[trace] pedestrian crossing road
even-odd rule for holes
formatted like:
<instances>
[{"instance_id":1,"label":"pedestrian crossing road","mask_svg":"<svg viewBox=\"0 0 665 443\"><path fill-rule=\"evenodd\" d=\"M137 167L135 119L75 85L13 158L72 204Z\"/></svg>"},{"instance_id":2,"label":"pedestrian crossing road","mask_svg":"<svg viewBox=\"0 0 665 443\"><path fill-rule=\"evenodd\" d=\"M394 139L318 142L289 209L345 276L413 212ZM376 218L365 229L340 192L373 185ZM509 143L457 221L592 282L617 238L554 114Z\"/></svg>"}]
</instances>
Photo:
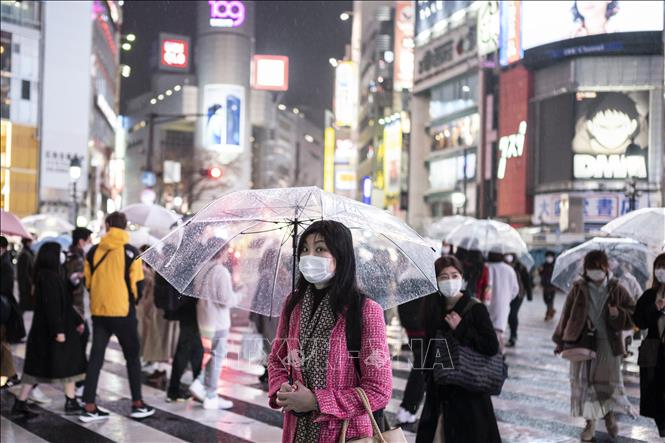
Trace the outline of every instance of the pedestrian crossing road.
<instances>
[{"instance_id":1,"label":"pedestrian crossing road","mask_svg":"<svg viewBox=\"0 0 665 443\"><path fill-rule=\"evenodd\" d=\"M99 404L111 412L110 419L102 422L83 424L76 417L64 416L64 394L59 386L39 385L43 392L54 400L50 405L33 405L40 413L38 417L28 420L12 417L10 411L16 390L2 393L0 437L3 443L46 442L190 442L280 442L282 412L268 408L266 389L256 378L262 371L262 367L238 360L241 335L247 331L246 327L239 326L232 329L229 355L223 370L219 388L219 395L233 401L234 406L229 410L219 411L204 410L200 404L191 400L185 403L165 403L165 392L144 384L143 393L146 402L158 410L153 417L140 421L128 418L130 403L124 360L117 342L112 342L105 356L106 362L99 383ZM553 355L550 339L555 323L543 323L544 307L538 296L533 303L525 302L520 313L521 323L517 347L507 350L509 377L500 396L492 398L503 441L509 443L558 443L577 442L584 423L582 419L569 417L568 363ZM400 326L392 324L387 328L393 356L394 389L391 401L387 408L388 418L393 421L399 406L408 374L408 352L400 349L405 340ZM661 441L652 420L641 417L635 419L619 414L620 436L616 441L624 443L651 442ZM629 398L637 410L639 403L639 383L638 368L633 357L624 364L624 380ZM602 422L596 435L596 442L609 442L613 440L602 429ZM22 366L25 344L14 348L18 367ZM416 425L405 428L408 441L414 442ZM558 296L559 311L564 297ZM190 382L189 373L183 381Z\"/></svg>"}]
</instances>

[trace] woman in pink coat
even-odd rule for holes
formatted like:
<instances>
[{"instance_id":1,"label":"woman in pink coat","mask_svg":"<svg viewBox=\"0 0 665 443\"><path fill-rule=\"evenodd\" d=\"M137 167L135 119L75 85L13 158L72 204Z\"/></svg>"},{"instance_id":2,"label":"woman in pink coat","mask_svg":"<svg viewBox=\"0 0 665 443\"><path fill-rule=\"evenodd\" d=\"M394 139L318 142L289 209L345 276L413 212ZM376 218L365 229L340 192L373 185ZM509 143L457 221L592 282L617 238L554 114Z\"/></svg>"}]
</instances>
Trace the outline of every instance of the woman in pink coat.
<instances>
[{"instance_id":1,"label":"woman in pink coat","mask_svg":"<svg viewBox=\"0 0 665 443\"><path fill-rule=\"evenodd\" d=\"M356 266L351 233L343 224L333 221L317 221L304 231L300 239L298 250L300 274L295 292L286 301L280 319L276 338L269 357L269 403L272 408L280 408L284 411L283 442L325 442L338 441L345 420L350 420L346 436L348 440L372 435L372 427L361 401L353 389L360 386L366 393L373 411L381 410L388 404L392 391L392 372L382 308L359 291L356 281Z\"/></svg>"}]
</instances>

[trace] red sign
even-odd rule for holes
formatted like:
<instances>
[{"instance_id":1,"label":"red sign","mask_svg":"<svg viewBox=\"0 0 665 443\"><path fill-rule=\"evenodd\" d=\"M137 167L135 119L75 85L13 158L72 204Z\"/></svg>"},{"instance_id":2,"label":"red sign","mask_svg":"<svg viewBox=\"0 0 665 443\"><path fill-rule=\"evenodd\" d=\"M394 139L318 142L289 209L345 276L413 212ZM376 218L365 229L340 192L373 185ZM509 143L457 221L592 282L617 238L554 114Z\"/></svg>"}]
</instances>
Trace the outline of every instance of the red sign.
<instances>
[{"instance_id":1,"label":"red sign","mask_svg":"<svg viewBox=\"0 0 665 443\"><path fill-rule=\"evenodd\" d=\"M163 68L178 70L187 70L189 66L189 39L163 38L160 41L160 66Z\"/></svg>"},{"instance_id":2,"label":"red sign","mask_svg":"<svg viewBox=\"0 0 665 443\"><path fill-rule=\"evenodd\" d=\"M269 55L254 55L252 62L252 88L258 90L283 91L287 91L289 82L289 60L287 56Z\"/></svg>"}]
</instances>

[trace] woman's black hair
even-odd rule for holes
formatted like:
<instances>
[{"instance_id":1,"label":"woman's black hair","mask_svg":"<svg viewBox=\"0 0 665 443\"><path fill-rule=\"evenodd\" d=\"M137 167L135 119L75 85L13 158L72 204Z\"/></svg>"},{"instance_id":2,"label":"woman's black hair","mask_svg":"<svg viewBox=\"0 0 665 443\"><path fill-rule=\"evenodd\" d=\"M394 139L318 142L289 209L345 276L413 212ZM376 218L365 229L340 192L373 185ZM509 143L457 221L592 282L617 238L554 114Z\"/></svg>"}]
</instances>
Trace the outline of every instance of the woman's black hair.
<instances>
[{"instance_id":1,"label":"woman's black hair","mask_svg":"<svg viewBox=\"0 0 665 443\"><path fill-rule=\"evenodd\" d=\"M654 261L653 267L652 288L658 292L661 288L661 287L665 286L665 282L660 282L655 276L655 270L658 268L665 268L665 253L660 253Z\"/></svg>"},{"instance_id":2,"label":"woman's black hair","mask_svg":"<svg viewBox=\"0 0 665 443\"><path fill-rule=\"evenodd\" d=\"M492 263L504 262L504 254L497 252L489 252L488 257L488 261Z\"/></svg>"},{"instance_id":3,"label":"woman's black hair","mask_svg":"<svg viewBox=\"0 0 665 443\"><path fill-rule=\"evenodd\" d=\"M619 11L618 1L615 0L608 3L606 8L605 17L608 19L617 14ZM577 7L577 1L575 1L571 10L573 17L573 22L580 22L585 23L585 18L579 11Z\"/></svg>"},{"instance_id":4,"label":"woman's black hair","mask_svg":"<svg viewBox=\"0 0 665 443\"><path fill-rule=\"evenodd\" d=\"M609 260L607 254L602 250L592 250L585 255L583 263L583 275L585 280L589 280L586 274L586 270L591 269L598 269L608 271L609 269Z\"/></svg>"},{"instance_id":5,"label":"woman's black hair","mask_svg":"<svg viewBox=\"0 0 665 443\"><path fill-rule=\"evenodd\" d=\"M425 297L421 307L421 312L420 317L422 320L422 324L426 332L427 337L433 337L443 317L443 301L438 291ZM453 267L461 274L463 274L463 266L459 259L453 255L445 255L437 259L434 264L436 277L446 268Z\"/></svg>"},{"instance_id":6,"label":"woman's black hair","mask_svg":"<svg viewBox=\"0 0 665 443\"><path fill-rule=\"evenodd\" d=\"M330 302L333 311L337 316L344 315L346 322L346 336L351 339L351 343L359 343L362 332L362 307L366 297L358 287L356 277L356 262L351 231L342 223L329 220L320 220L311 224L301 235L298 244L297 254L300 258L307 236L319 234L323 239L336 262L335 274L332 279L329 286ZM297 278L296 289L289 297L284 308L284 314L288 320L294 307L303 299L307 289L311 285L299 271Z\"/></svg>"},{"instance_id":7,"label":"woman's black hair","mask_svg":"<svg viewBox=\"0 0 665 443\"><path fill-rule=\"evenodd\" d=\"M59 243L55 242L46 242L40 247L35 260L33 271L33 280L34 284L33 289L35 295L39 293L40 276L45 273L55 273L58 277L62 277L63 273L63 269L60 261L61 247Z\"/></svg>"}]
</instances>

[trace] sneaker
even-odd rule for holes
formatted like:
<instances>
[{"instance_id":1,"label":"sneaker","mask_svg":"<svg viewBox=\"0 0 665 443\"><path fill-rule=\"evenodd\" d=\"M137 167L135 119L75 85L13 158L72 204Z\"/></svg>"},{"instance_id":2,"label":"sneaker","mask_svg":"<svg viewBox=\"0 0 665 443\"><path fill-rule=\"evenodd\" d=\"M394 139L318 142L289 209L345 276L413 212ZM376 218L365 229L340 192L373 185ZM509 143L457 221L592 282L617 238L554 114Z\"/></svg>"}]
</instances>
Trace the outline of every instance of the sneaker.
<instances>
[{"instance_id":1,"label":"sneaker","mask_svg":"<svg viewBox=\"0 0 665 443\"><path fill-rule=\"evenodd\" d=\"M193 381L189 388L189 391L195 399L201 402L203 402L206 398L206 392L204 386L198 379Z\"/></svg>"},{"instance_id":2,"label":"sneaker","mask_svg":"<svg viewBox=\"0 0 665 443\"><path fill-rule=\"evenodd\" d=\"M397 420L398 424L412 424L416 422L417 418L416 414L412 414L406 410L404 408L400 407L396 415Z\"/></svg>"},{"instance_id":3,"label":"sneaker","mask_svg":"<svg viewBox=\"0 0 665 443\"><path fill-rule=\"evenodd\" d=\"M506 343L506 347L514 347L516 343L516 339L512 339L512 338Z\"/></svg>"},{"instance_id":4,"label":"sneaker","mask_svg":"<svg viewBox=\"0 0 665 443\"><path fill-rule=\"evenodd\" d=\"M182 402L186 401L191 398L191 394L187 392L180 392L174 395L168 394L166 398L166 402L168 403L175 402Z\"/></svg>"},{"instance_id":5,"label":"sneaker","mask_svg":"<svg viewBox=\"0 0 665 443\"><path fill-rule=\"evenodd\" d=\"M46 405L51 404L52 400L42 392L38 386L35 386L31 391L30 395L29 396L29 400L39 404Z\"/></svg>"},{"instance_id":6,"label":"sneaker","mask_svg":"<svg viewBox=\"0 0 665 443\"><path fill-rule=\"evenodd\" d=\"M209 410L229 409L233 407L233 403L231 401L218 397L212 398L206 398L203 403L203 408Z\"/></svg>"},{"instance_id":7,"label":"sneaker","mask_svg":"<svg viewBox=\"0 0 665 443\"><path fill-rule=\"evenodd\" d=\"M11 411L12 416L21 416L26 419L34 418L38 416L38 415L35 411L31 410L27 402L28 401L22 401L15 397L15 401Z\"/></svg>"},{"instance_id":8,"label":"sneaker","mask_svg":"<svg viewBox=\"0 0 665 443\"><path fill-rule=\"evenodd\" d=\"M155 409L142 402L141 406L135 407L137 406L132 406L132 410L130 414L130 418L141 419L146 418L155 414Z\"/></svg>"},{"instance_id":9,"label":"sneaker","mask_svg":"<svg viewBox=\"0 0 665 443\"><path fill-rule=\"evenodd\" d=\"M80 415L85 409L81 406L76 398L68 398L66 395L65 408L64 406L65 415Z\"/></svg>"},{"instance_id":10,"label":"sneaker","mask_svg":"<svg viewBox=\"0 0 665 443\"><path fill-rule=\"evenodd\" d=\"M99 409L97 406L94 411L90 412L84 410L79 417L79 421L86 423L98 421L108 419L110 415L109 413Z\"/></svg>"}]
</instances>

